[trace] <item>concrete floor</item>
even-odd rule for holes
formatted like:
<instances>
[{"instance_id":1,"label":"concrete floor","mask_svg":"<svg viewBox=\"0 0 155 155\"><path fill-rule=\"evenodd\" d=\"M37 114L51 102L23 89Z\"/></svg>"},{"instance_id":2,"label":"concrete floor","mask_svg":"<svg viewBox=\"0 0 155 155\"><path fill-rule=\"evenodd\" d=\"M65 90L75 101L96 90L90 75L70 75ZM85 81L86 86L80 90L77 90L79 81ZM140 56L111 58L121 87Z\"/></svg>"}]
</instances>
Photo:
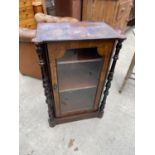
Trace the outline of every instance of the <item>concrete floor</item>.
<instances>
[{"instance_id":1,"label":"concrete floor","mask_svg":"<svg viewBox=\"0 0 155 155\"><path fill-rule=\"evenodd\" d=\"M133 80L129 80L126 85L121 95L118 92L132 57L134 50L134 37L130 29L126 34L127 40L124 42L116 68L112 85L107 101L104 117L101 119L97 118L79 121L58 125L52 129L48 125L47 105L45 103L45 99L42 86L42 81L20 75L20 140L20 144L19 148L20 152L20 155L134 155L134 149L135 151L134 142L134 104L135 99L134 82Z\"/></svg>"}]
</instances>

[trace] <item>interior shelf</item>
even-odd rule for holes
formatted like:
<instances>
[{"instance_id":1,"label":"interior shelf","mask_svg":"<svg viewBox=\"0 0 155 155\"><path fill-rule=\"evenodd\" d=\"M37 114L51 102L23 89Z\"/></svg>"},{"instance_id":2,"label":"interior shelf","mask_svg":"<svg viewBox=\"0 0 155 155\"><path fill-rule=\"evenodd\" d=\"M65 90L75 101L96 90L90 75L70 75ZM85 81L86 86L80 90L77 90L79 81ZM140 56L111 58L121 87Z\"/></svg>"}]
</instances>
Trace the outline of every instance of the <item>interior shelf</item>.
<instances>
[{"instance_id":1,"label":"interior shelf","mask_svg":"<svg viewBox=\"0 0 155 155\"><path fill-rule=\"evenodd\" d=\"M67 50L64 57L59 59L57 62L58 65L64 64L75 63L90 62L101 61L102 58L98 55L96 51L98 49L94 48L84 48L80 49L71 49Z\"/></svg>"},{"instance_id":2,"label":"interior shelf","mask_svg":"<svg viewBox=\"0 0 155 155\"><path fill-rule=\"evenodd\" d=\"M92 88L97 87L98 79L100 71L103 62L101 59L100 61L92 62L79 63L73 64L58 65L58 78L59 88L59 92L64 92L76 90Z\"/></svg>"},{"instance_id":3,"label":"interior shelf","mask_svg":"<svg viewBox=\"0 0 155 155\"><path fill-rule=\"evenodd\" d=\"M60 61L59 60L58 65L65 64L78 63L91 62L101 61L101 58L97 58L95 59L81 60L73 60L69 61L69 60L64 61Z\"/></svg>"}]
</instances>

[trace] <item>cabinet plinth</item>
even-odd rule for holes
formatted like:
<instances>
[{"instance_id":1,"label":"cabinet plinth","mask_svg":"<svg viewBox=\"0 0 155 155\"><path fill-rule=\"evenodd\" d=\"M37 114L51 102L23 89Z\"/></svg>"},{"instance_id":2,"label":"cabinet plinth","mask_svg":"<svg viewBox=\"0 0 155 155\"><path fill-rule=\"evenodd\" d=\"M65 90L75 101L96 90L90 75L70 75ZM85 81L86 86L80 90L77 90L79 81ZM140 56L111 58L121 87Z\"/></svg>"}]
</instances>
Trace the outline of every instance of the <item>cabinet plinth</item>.
<instances>
[{"instance_id":1,"label":"cabinet plinth","mask_svg":"<svg viewBox=\"0 0 155 155\"><path fill-rule=\"evenodd\" d=\"M99 23L85 22L80 22L75 24L38 24L37 31L37 35L35 40L37 48L36 49L40 62L41 70L42 72L43 86L45 90L46 102L48 104L49 122L51 127L56 124L82 119L96 117L102 117L107 97L113 76L115 67L119 52L122 46L122 42L125 38L121 35L117 34L113 29L103 22Z\"/></svg>"}]
</instances>

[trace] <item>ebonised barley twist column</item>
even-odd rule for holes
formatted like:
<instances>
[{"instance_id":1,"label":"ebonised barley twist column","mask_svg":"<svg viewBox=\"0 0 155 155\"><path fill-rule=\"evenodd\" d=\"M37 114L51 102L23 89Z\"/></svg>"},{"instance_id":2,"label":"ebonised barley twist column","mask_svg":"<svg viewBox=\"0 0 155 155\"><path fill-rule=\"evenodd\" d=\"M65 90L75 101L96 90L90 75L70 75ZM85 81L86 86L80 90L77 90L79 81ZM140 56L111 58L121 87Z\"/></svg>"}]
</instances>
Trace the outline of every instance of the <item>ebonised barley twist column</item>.
<instances>
[{"instance_id":1,"label":"ebonised barley twist column","mask_svg":"<svg viewBox=\"0 0 155 155\"><path fill-rule=\"evenodd\" d=\"M36 44L36 51L38 55L39 59L40 62L39 62L41 70L43 83L44 91L46 98L46 102L48 106L49 121L49 125L52 127L55 126L54 120L54 116L53 101L53 96L51 85L51 81L49 73L48 59L48 55L47 48L46 44L40 43L42 44Z\"/></svg>"},{"instance_id":2,"label":"ebonised barley twist column","mask_svg":"<svg viewBox=\"0 0 155 155\"><path fill-rule=\"evenodd\" d=\"M113 61L109 72L107 77L107 81L105 87L103 99L102 98L101 104L99 110L99 117L102 117L103 115L106 102L107 97L109 93L109 90L111 86L111 82L113 78L114 70L116 65L116 61L117 62L120 50L121 49L123 40L118 40L118 42L116 46L116 50L114 55L113 57Z\"/></svg>"}]
</instances>

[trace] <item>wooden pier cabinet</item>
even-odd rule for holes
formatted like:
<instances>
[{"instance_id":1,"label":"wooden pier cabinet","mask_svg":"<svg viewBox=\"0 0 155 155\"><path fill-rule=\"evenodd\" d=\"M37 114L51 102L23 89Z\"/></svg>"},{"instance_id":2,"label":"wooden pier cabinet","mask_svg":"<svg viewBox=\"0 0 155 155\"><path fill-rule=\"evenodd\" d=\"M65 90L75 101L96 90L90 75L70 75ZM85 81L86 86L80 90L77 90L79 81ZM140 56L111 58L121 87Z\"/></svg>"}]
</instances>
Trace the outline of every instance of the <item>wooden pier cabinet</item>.
<instances>
[{"instance_id":1,"label":"wooden pier cabinet","mask_svg":"<svg viewBox=\"0 0 155 155\"><path fill-rule=\"evenodd\" d=\"M52 127L59 123L77 120L86 118L97 117L102 117L104 110L106 100L113 76L115 66L124 38L122 35L116 33L111 27L106 24L102 22L80 22L72 24L66 23L57 23L53 24L47 23L42 23L38 24L37 30L37 34L35 39L36 49L40 62L44 91L45 89L46 102L48 106L49 122L50 126Z\"/></svg>"}]
</instances>

